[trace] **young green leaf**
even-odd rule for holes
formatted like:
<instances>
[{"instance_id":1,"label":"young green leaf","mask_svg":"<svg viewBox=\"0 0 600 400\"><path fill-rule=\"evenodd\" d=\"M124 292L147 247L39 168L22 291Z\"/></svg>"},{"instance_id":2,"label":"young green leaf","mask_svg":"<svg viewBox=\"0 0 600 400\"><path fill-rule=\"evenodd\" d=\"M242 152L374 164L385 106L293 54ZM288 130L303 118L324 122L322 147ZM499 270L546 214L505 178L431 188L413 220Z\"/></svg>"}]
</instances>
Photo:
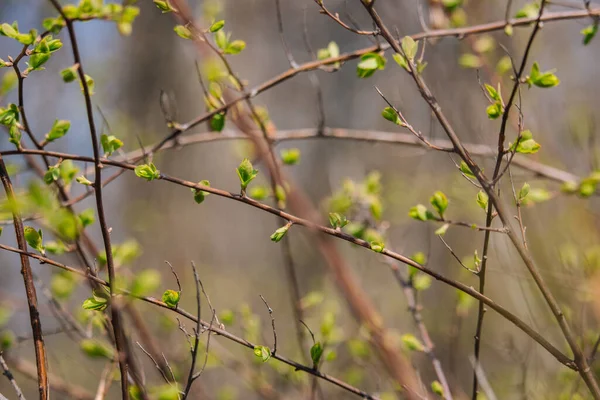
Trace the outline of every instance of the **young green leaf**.
<instances>
[{"instance_id":1,"label":"young green leaf","mask_svg":"<svg viewBox=\"0 0 600 400\"><path fill-rule=\"evenodd\" d=\"M225 21L224 20L220 20L215 22L209 27L209 31L212 33L214 33L220 30L224 27L225 23Z\"/></svg>"},{"instance_id":2,"label":"young green leaf","mask_svg":"<svg viewBox=\"0 0 600 400\"><path fill-rule=\"evenodd\" d=\"M62 78L65 83L68 83L76 80L77 78L77 71L79 67L77 64L70 67L63 69L60 73Z\"/></svg>"},{"instance_id":3,"label":"young green leaf","mask_svg":"<svg viewBox=\"0 0 600 400\"><path fill-rule=\"evenodd\" d=\"M541 145L534 140L532 134L530 130L525 130L521 132L521 139L513 144L510 145L510 150L518 153L527 154L534 154L538 152L541 147Z\"/></svg>"},{"instance_id":4,"label":"young green leaf","mask_svg":"<svg viewBox=\"0 0 600 400\"><path fill-rule=\"evenodd\" d=\"M114 359L114 352L112 348L107 345L100 342L94 339L83 339L80 343L80 347L83 352L90 357L95 358L106 358L110 360Z\"/></svg>"},{"instance_id":5,"label":"young green leaf","mask_svg":"<svg viewBox=\"0 0 600 400\"><path fill-rule=\"evenodd\" d=\"M178 304L180 300L181 293L179 291L171 290L169 289L164 292L162 296L162 300L168 307L173 308L177 308Z\"/></svg>"},{"instance_id":6,"label":"young green leaf","mask_svg":"<svg viewBox=\"0 0 600 400\"><path fill-rule=\"evenodd\" d=\"M55 121L50 131L46 135L46 141L51 142L60 138L67 134L69 129L71 125L70 121L66 120L55 120Z\"/></svg>"},{"instance_id":7,"label":"young green leaf","mask_svg":"<svg viewBox=\"0 0 600 400\"><path fill-rule=\"evenodd\" d=\"M461 161L461 163L459 167L459 170L466 176L470 178L475 179L476 178L467 164L463 161Z\"/></svg>"},{"instance_id":8,"label":"young green leaf","mask_svg":"<svg viewBox=\"0 0 600 400\"><path fill-rule=\"evenodd\" d=\"M254 199L259 201L267 198L269 194L269 190L267 187L263 186L257 186L252 188L251 188L249 192L249 196Z\"/></svg>"},{"instance_id":9,"label":"young green leaf","mask_svg":"<svg viewBox=\"0 0 600 400\"><path fill-rule=\"evenodd\" d=\"M159 9L164 13L168 13L170 12L177 11L170 3L168 0L153 0L154 3L157 7Z\"/></svg>"},{"instance_id":10,"label":"young green leaf","mask_svg":"<svg viewBox=\"0 0 600 400\"><path fill-rule=\"evenodd\" d=\"M366 78L371 76L378 70L382 70L385 68L386 60L381 54L377 53L368 53L361 56L361 60L357 66L357 73L358 77L362 78Z\"/></svg>"},{"instance_id":11,"label":"young green leaf","mask_svg":"<svg viewBox=\"0 0 600 400\"><path fill-rule=\"evenodd\" d=\"M106 309L108 306L108 301L106 298L97 296L93 296L85 300L82 305L82 308L88 310L102 311Z\"/></svg>"},{"instance_id":12,"label":"young green leaf","mask_svg":"<svg viewBox=\"0 0 600 400\"><path fill-rule=\"evenodd\" d=\"M211 193L207 192L194 188L191 189L194 194L194 199L197 204L201 204L204 200L206 196L210 194ZM210 182L207 180L203 180L198 183L198 184L202 186L210 187Z\"/></svg>"},{"instance_id":13,"label":"young green leaf","mask_svg":"<svg viewBox=\"0 0 600 400\"><path fill-rule=\"evenodd\" d=\"M583 40L583 44L588 45L595 36L597 34L599 25L598 21L596 20L593 24L586 27L582 29L580 33L584 36Z\"/></svg>"},{"instance_id":14,"label":"young green leaf","mask_svg":"<svg viewBox=\"0 0 600 400\"><path fill-rule=\"evenodd\" d=\"M347 225L349 221L348 221L344 215L337 213L333 212L335 213L329 213L329 220L330 224L334 229L341 228L342 228Z\"/></svg>"},{"instance_id":15,"label":"young green leaf","mask_svg":"<svg viewBox=\"0 0 600 400\"><path fill-rule=\"evenodd\" d=\"M183 25L176 25L174 28L175 33L180 37L184 39L192 39L192 33L189 28Z\"/></svg>"},{"instance_id":16,"label":"young green leaf","mask_svg":"<svg viewBox=\"0 0 600 400\"><path fill-rule=\"evenodd\" d=\"M401 126L405 126L397 112L391 107L386 107L382 112L382 116L387 120Z\"/></svg>"},{"instance_id":17,"label":"young green leaf","mask_svg":"<svg viewBox=\"0 0 600 400\"><path fill-rule=\"evenodd\" d=\"M439 191L436 191L432 197L431 196L430 202L436 211L437 211L441 218L443 218L443 215L448 206L448 200L446 196L443 192Z\"/></svg>"},{"instance_id":18,"label":"young green leaf","mask_svg":"<svg viewBox=\"0 0 600 400\"><path fill-rule=\"evenodd\" d=\"M414 219L422 221L426 221L433 218L433 214L423 205L422 204L418 204L410 209L409 212L409 216Z\"/></svg>"},{"instance_id":19,"label":"young green leaf","mask_svg":"<svg viewBox=\"0 0 600 400\"><path fill-rule=\"evenodd\" d=\"M226 112L222 112L216 114L212 116L210 120L210 124L211 130L217 132L221 132L224 128L226 120L225 113Z\"/></svg>"},{"instance_id":20,"label":"young green leaf","mask_svg":"<svg viewBox=\"0 0 600 400\"><path fill-rule=\"evenodd\" d=\"M161 276L159 272L153 269L146 269L136 274L130 289L131 293L134 297L139 297L148 295L155 291L160 285L161 281Z\"/></svg>"},{"instance_id":21,"label":"young green leaf","mask_svg":"<svg viewBox=\"0 0 600 400\"><path fill-rule=\"evenodd\" d=\"M410 70L407 59L403 56L401 54L395 53L392 56L392 57L396 62L399 65L407 71L410 72Z\"/></svg>"},{"instance_id":22,"label":"young green leaf","mask_svg":"<svg viewBox=\"0 0 600 400\"><path fill-rule=\"evenodd\" d=\"M270 238L273 242L277 242L281 241L289 229L291 225L287 224L284 226L279 228L272 234Z\"/></svg>"},{"instance_id":23,"label":"young green leaf","mask_svg":"<svg viewBox=\"0 0 600 400\"><path fill-rule=\"evenodd\" d=\"M94 185L93 184L93 182L92 182L84 176L78 176L76 179L77 182L83 185L90 186Z\"/></svg>"},{"instance_id":24,"label":"young green leaf","mask_svg":"<svg viewBox=\"0 0 600 400\"><path fill-rule=\"evenodd\" d=\"M41 229L37 231L34 227L26 226L24 228L24 235L26 240L30 247L37 251L43 255L45 255L45 250L43 244L43 235Z\"/></svg>"},{"instance_id":25,"label":"young green leaf","mask_svg":"<svg viewBox=\"0 0 600 400\"><path fill-rule=\"evenodd\" d=\"M94 209L90 208L88 208L80 213L78 216L79 220L84 228L85 227L92 225L95 221L95 216Z\"/></svg>"},{"instance_id":26,"label":"young green leaf","mask_svg":"<svg viewBox=\"0 0 600 400\"><path fill-rule=\"evenodd\" d=\"M123 146L123 142L115 136L111 135L102 134L101 137L101 143L103 150L105 154L110 156L114 152Z\"/></svg>"},{"instance_id":27,"label":"young green leaf","mask_svg":"<svg viewBox=\"0 0 600 400\"><path fill-rule=\"evenodd\" d=\"M524 184L520 190L518 196L518 201L520 202L526 199L526 198L530 191L530 186L528 183L524 183Z\"/></svg>"},{"instance_id":28,"label":"young green leaf","mask_svg":"<svg viewBox=\"0 0 600 400\"><path fill-rule=\"evenodd\" d=\"M247 187L252 180L256 178L258 171L254 169L252 164L249 159L245 158L240 164L236 170L240 181L242 191L245 191Z\"/></svg>"},{"instance_id":29,"label":"young green leaf","mask_svg":"<svg viewBox=\"0 0 600 400\"><path fill-rule=\"evenodd\" d=\"M314 367L318 366L319 363L323 354L324 349L321 343L319 342L315 342L317 343L314 343L310 350L311 359L312 359Z\"/></svg>"},{"instance_id":30,"label":"young green leaf","mask_svg":"<svg viewBox=\"0 0 600 400\"><path fill-rule=\"evenodd\" d=\"M441 397L445 398L444 393L443 387L440 382L436 380L431 383L431 388L433 393L436 394Z\"/></svg>"},{"instance_id":31,"label":"young green leaf","mask_svg":"<svg viewBox=\"0 0 600 400\"><path fill-rule=\"evenodd\" d=\"M246 45L245 41L239 40L235 40L231 42L230 42L224 50L224 53L234 55L238 54L245 49Z\"/></svg>"},{"instance_id":32,"label":"young green leaf","mask_svg":"<svg viewBox=\"0 0 600 400\"><path fill-rule=\"evenodd\" d=\"M484 191L480 190L477 195L476 201L479 206L485 211L487 211L489 197L488 196Z\"/></svg>"},{"instance_id":33,"label":"young green leaf","mask_svg":"<svg viewBox=\"0 0 600 400\"><path fill-rule=\"evenodd\" d=\"M494 120L498 118L502 115L504 110L503 109L502 105L500 103L496 102L496 103L489 105L486 109L486 113L489 119Z\"/></svg>"},{"instance_id":34,"label":"young green leaf","mask_svg":"<svg viewBox=\"0 0 600 400\"><path fill-rule=\"evenodd\" d=\"M384 243L383 242L375 241L371 241L370 244L370 249L376 252L381 253L384 251L385 247Z\"/></svg>"},{"instance_id":35,"label":"young green leaf","mask_svg":"<svg viewBox=\"0 0 600 400\"><path fill-rule=\"evenodd\" d=\"M401 46L404 53L408 60L413 61L415 57L418 50L418 43L413 39L409 36L405 36L402 40L401 42Z\"/></svg>"},{"instance_id":36,"label":"young green leaf","mask_svg":"<svg viewBox=\"0 0 600 400\"><path fill-rule=\"evenodd\" d=\"M254 353L256 357L260 358L262 362L264 362L268 361L271 357L271 349L265 346L255 346L254 349Z\"/></svg>"},{"instance_id":37,"label":"young green leaf","mask_svg":"<svg viewBox=\"0 0 600 400\"><path fill-rule=\"evenodd\" d=\"M287 165L295 165L299 163L301 154L299 149L295 148L290 148L292 149L282 149L280 153L281 157L283 163Z\"/></svg>"},{"instance_id":38,"label":"young green leaf","mask_svg":"<svg viewBox=\"0 0 600 400\"><path fill-rule=\"evenodd\" d=\"M450 224L447 223L443 225L434 232L436 234L434 235L442 236L446 233L450 225Z\"/></svg>"},{"instance_id":39,"label":"young green leaf","mask_svg":"<svg viewBox=\"0 0 600 400\"><path fill-rule=\"evenodd\" d=\"M482 67L483 63L479 56L469 53L463 53L459 58L458 62L461 67L466 68L476 69Z\"/></svg>"},{"instance_id":40,"label":"young green leaf","mask_svg":"<svg viewBox=\"0 0 600 400\"><path fill-rule=\"evenodd\" d=\"M414 335L410 334L405 334L401 336L402 343L407 350L414 351L425 351L425 347Z\"/></svg>"},{"instance_id":41,"label":"young green leaf","mask_svg":"<svg viewBox=\"0 0 600 400\"><path fill-rule=\"evenodd\" d=\"M549 88L559 85L560 81L556 75L553 74L555 70L540 72L539 66L537 62L534 62L529 76L525 78L530 87L533 85L537 86L541 88Z\"/></svg>"},{"instance_id":42,"label":"young green leaf","mask_svg":"<svg viewBox=\"0 0 600 400\"><path fill-rule=\"evenodd\" d=\"M56 181L60 178L60 164L59 164L52 166L48 167L48 169L44 175L43 179L46 184L51 184Z\"/></svg>"},{"instance_id":43,"label":"young green leaf","mask_svg":"<svg viewBox=\"0 0 600 400\"><path fill-rule=\"evenodd\" d=\"M137 176L148 181L151 181L160 178L160 172L153 163L148 164L143 164L135 167L134 171Z\"/></svg>"}]
</instances>

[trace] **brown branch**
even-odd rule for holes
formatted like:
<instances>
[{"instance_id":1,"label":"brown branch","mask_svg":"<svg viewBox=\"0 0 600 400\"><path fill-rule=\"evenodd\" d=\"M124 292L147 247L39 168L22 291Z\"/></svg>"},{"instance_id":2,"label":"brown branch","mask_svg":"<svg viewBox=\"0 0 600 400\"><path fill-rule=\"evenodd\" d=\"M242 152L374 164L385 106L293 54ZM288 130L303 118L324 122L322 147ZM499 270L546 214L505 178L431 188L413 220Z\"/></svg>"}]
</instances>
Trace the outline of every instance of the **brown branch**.
<instances>
[{"instance_id":1,"label":"brown branch","mask_svg":"<svg viewBox=\"0 0 600 400\"><path fill-rule=\"evenodd\" d=\"M566 340L574 355L574 360L577 370L585 382L595 399L600 399L600 388L583 354L560 306L541 275L531 256L521 243L520 239L510 228L507 233L517 251L521 257L557 321ZM487 194L498 215L505 226L510 227L511 221L508 212L481 169L472 159L470 154L465 148L443 112L441 107L420 75L414 72L415 68L410 62L410 75L415 82L423 98L431 109L447 135L455 147L457 152L473 173ZM367 10L376 24L380 27L383 36L397 53L403 55L403 51L385 26L379 15L373 7L365 4ZM537 17L530 22L538 21Z\"/></svg>"},{"instance_id":2,"label":"brown branch","mask_svg":"<svg viewBox=\"0 0 600 400\"><path fill-rule=\"evenodd\" d=\"M95 193L96 205L106 256L106 263L109 276L110 306L111 319L121 376L121 395L124 400L129 399L129 372L128 357L132 362L130 355L120 312L120 307L115 300L114 292L116 277L109 230L106 218L102 193L102 166L100 162L100 156L99 145L94 118L90 91L82 63L75 31L72 20L66 16L57 0L49 0L65 21L71 44L74 61L78 66L77 72L83 92L94 157L95 179ZM143 397L147 398L144 388L136 373L132 375Z\"/></svg>"},{"instance_id":3,"label":"brown branch","mask_svg":"<svg viewBox=\"0 0 600 400\"><path fill-rule=\"evenodd\" d=\"M49 393L47 363L47 359L38 307L37 295L29 259L25 254L21 254L21 273L23 278L29 310L30 322L32 330L36 359L36 363L39 395L41 400L45 400L49 399ZM24 229L22 220L19 212L16 208L12 210L17 242L20 250L27 253L27 243L24 234ZM0 155L0 177L10 204L17 204L12 184L4 163L3 159Z\"/></svg>"},{"instance_id":4,"label":"brown branch","mask_svg":"<svg viewBox=\"0 0 600 400\"><path fill-rule=\"evenodd\" d=\"M3 375L8 379L11 385L15 391L18 399L21 400L25 400L25 398L18 384L4 358L2 352L0 352L0 367L1 367L3 371Z\"/></svg>"},{"instance_id":5,"label":"brown branch","mask_svg":"<svg viewBox=\"0 0 600 400\"><path fill-rule=\"evenodd\" d=\"M66 381L58 376L49 372L48 377L53 391L66 395L69 399L76 400L95 400L95 396L86 389L70 382ZM16 371L31 379L36 379L36 369L33 364L23 359L14 357L6 357Z\"/></svg>"}]
</instances>

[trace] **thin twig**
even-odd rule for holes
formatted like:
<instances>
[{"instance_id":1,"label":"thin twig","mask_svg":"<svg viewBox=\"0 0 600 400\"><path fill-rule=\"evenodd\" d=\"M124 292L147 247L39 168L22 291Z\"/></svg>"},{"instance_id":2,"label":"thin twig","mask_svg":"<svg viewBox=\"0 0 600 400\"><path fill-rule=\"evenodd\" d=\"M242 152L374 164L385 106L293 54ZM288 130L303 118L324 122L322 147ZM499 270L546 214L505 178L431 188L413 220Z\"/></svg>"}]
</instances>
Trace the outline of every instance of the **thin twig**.
<instances>
[{"instance_id":1,"label":"thin twig","mask_svg":"<svg viewBox=\"0 0 600 400\"><path fill-rule=\"evenodd\" d=\"M273 345L272 354L276 354L277 350L277 335L275 325L275 319L273 315L273 310L262 295L260 295L261 300L263 301L268 310L271 321L273 336Z\"/></svg>"},{"instance_id":2,"label":"thin twig","mask_svg":"<svg viewBox=\"0 0 600 400\"><path fill-rule=\"evenodd\" d=\"M16 380L10 370L8 365L3 357L3 354L0 350L0 367L1 365L3 371L3 375L9 380L11 385L15 391L19 400L25 400L25 398Z\"/></svg>"}]
</instances>

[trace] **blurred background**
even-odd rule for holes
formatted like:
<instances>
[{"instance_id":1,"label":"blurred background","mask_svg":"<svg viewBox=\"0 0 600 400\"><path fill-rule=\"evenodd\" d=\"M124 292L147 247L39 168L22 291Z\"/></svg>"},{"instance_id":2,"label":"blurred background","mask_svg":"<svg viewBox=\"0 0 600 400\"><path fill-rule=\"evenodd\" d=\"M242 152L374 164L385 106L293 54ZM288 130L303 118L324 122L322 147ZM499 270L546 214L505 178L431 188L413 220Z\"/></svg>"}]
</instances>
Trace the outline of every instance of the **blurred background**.
<instances>
[{"instance_id":1,"label":"blurred background","mask_svg":"<svg viewBox=\"0 0 600 400\"><path fill-rule=\"evenodd\" d=\"M160 272L160 284L151 295L159 297L165 289L177 289L166 260L174 266L184 286L181 306L190 312L196 308L191 260L196 263L203 285L227 330L264 345L271 344L270 318L259 295L266 297L275 313L281 354L306 362L297 342L293 307L281 247L268 239L283 221L243 204L212 196L198 206L188 189L160 181L148 183L127 172L104 189L112 240L140 253L118 271L130 279L148 268ZM449 197L448 218L485 225L485 213L474 201L478 190L461 176L448 156L418 147L331 139L307 139L280 143L276 149L300 148L301 162L284 170L326 215L326 199L343 188L346 178L359 184L374 171L380 171L386 247L408 256L421 252L428 256L428 267L476 288L479 280L461 267L433 232L440 225L416 221L407 216L410 208L418 203L427 204L434 191L441 190ZM151 1L139 1L140 12L130 36L122 37L112 22L96 21L76 24L85 71L95 79L96 122L124 141L125 152L152 144L169 134L159 103L161 89L169 94L181 123L206 112L195 63L204 61L191 41L181 39L172 30L177 23L171 14L162 14ZM582 178L599 168L600 155L597 134L600 79L598 38L584 47L580 31L592 22L588 19L545 23L534 44L530 58L546 70L556 68L561 84L554 89L525 88L522 92L523 122L543 148L529 158L564 170ZM585 350L591 349L600 332L592 307L594 272L600 265L598 197L584 198L560 193L560 185L517 168L511 169L517 190L526 182L550 197L523 210L529 246L540 269L562 304ZM304 308L304 320L320 341L328 323L335 327L328 340L323 370L367 391L392 396L394 388L332 278L311 234L301 228L292 228L288 235ZM501 82L505 99L511 86L507 71L497 72L497 64L506 54L501 45L520 63L531 28L515 28L512 38L501 32L491 33L492 47L478 53L477 38L442 38L426 44L427 69L422 74L463 142L495 146L499 121L489 121L484 110L488 104L478 84L478 70L459 65L462 54L477 54L481 82ZM338 72L317 71L326 127L398 132L403 130L380 117L385 104L374 88L378 87L416 129L433 138L445 138L411 79L388 55L388 66L365 80L356 77L356 60L344 63ZM498 399L586 398L586 391L576 374L559 364L536 343L493 311L486 312L481 364ZM290 68L280 41L274 0L213 0L189 2L201 26L207 27L212 16L226 21L225 30L248 44L241 54L229 57L234 71L253 87ZM257 363L252 351L215 336L204 374L196 384L195 399L305 398L311 379L278 362ZM454 392L471 394L473 344L477 307L446 285L434 281L418 294L422 316ZM77 84L63 84L59 72L73 63L66 32L60 33L65 46L47 63L45 71L33 73L25 81L25 104L32 130L40 139L57 118L72 122L70 135L47 149L92 156L84 104ZM486 294L527 322L560 349L570 354L561 332L507 237L492 233ZM212 186L238 192L237 165L253 152L246 141L226 141L203 143L157 154L153 161L162 172L192 181L209 180ZM384 318L386 327L397 335L418 334L401 288L381 256L338 240L337 247ZM335 41L342 54L372 45L369 37L354 35L323 15L314 1L281 1L285 38L298 64L310 60L303 35L316 51ZM48 298L39 295L51 373L94 394L107 362L89 358L62 329L48 306ZM0 318L2 332L15 338L6 356L34 365L30 327L18 256L1 251L0 303L6 318ZM265 107L278 131L318 127L317 91L307 72L280 84L255 98L255 104ZM135 303L181 382L189 366L189 346L172 313ZM21 30L42 29L41 20L56 14L48 1L4 0L0 4L0 22L18 21ZM400 36L422 32L416 1L378 0L377 7L388 26L397 28ZM444 238L459 257L472 262L475 249L481 256L484 234L467 228L451 227ZM505 19L506 2L467 2L463 8L468 26ZM326 6L346 20L348 12L363 30L373 26L359 1L325 0ZM436 378L427 354L405 350L426 386ZM34 176L19 156L6 159L16 169L15 186L25 189ZM75 315L81 314L80 304L91 292L82 281L64 306ZM149 384L160 385L162 380L150 361L135 348ZM351 395L323 381L319 394L324 399L352 399ZM0 36L0 58L19 55L21 44ZM15 369L14 374L29 398L36 397L36 382ZM52 285L54 270L34 261L32 267L42 282ZM549 4L547 12L569 11L580 2ZM259 163L256 184L269 185L267 167ZM1 242L16 247L12 226L6 225ZM95 207L93 196L74 206L78 212ZM509 179L502 185L503 197L513 207ZM0 380L0 393L14 399L7 379ZM16 90L4 95L1 106L18 101ZM76 257L67 254L54 257L70 265L79 265ZM98 223L87 229L101 249ZM119 398L119 384L114 382L106 398ZM423 2L425 20L438 4ZM6 134L1 139L2 149L13 149ZM481 159L485 170L493 170L493 159ZM516 138L516 125L509 125L508 141ZM512 15L526 3L514 0ZM53 399L73 397L55 391ZM207 129L204 123L193 132Z\"/></svg>"}]
</instances>

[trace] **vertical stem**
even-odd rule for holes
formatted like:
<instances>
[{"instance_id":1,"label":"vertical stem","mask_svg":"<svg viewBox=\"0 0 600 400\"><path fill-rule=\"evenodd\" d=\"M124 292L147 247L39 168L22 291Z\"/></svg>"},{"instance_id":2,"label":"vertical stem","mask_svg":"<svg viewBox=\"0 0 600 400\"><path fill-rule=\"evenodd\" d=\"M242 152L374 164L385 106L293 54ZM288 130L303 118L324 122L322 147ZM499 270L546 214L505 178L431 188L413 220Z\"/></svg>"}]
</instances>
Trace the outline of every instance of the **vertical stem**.
<instances>
[{"instance_id":1,"label":"vertical stem","mask_svg":"<svg viewBox=\"0 0 600 400\"><path fill-rule=\"evenodd\" d=\"M21 273L23 276L29 310L30 320L33 335L38 379L38 387L41 400L45 400L49 399L49 390L47 372L47 362L46 351L44 343L40 318L38 308L37 295L28 255L21 254ZM13 218L17 242L20 250L27 252L27 243L25 239L23 223L17 206L13 211ZM2 156L0 154L0 177L10 204L16 205L16 200L12 184L4 163Z\"/></svg>"}]
</instances>

